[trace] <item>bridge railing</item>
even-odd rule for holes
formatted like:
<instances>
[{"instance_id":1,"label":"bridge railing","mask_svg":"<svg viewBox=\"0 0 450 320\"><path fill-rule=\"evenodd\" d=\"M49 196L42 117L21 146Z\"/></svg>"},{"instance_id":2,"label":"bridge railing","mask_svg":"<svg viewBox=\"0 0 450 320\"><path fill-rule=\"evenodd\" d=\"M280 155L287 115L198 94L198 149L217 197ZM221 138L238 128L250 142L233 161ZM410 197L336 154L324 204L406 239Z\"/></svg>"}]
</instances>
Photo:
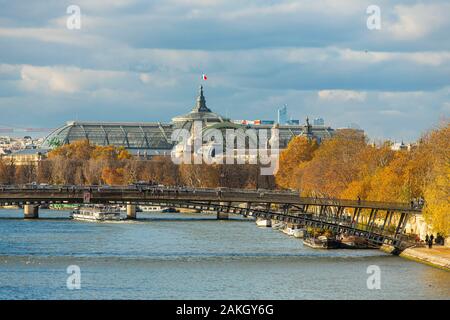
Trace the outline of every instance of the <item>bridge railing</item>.
<instances>
[{"instance_id":1,"label":"bridge railing","mask_svg":"<svg viewBox=\"0 0 450 320\"><path fill-rule=\"evenodd\" d=\"M375 201L325 198L311 197L300 197L298 193L290 191L258 189L259 190L224 188L201 188L164 186L146 185L113 186L105 185L80 186L76 185L47 185L29 184L27 185L0 185L0 192L8 191L12 192L16 191L21 192L35 190L58 192L70 191L74 192L91 191L105 192L112 191L128 192L143 191L162 191L176 194L189 193L189 192L213 196L224 197L228 196L228 198L237 197L244 194L252 195L254 199L259 199L263 202L269 202L275 199L279 203L285 201L296 202L296 204L303 204L321 206L335 206L351 208L361 208L389 210L390 209L398 211L420 212L422 207L404 203L385 202Z\"/></svg>"},{"instance_id":2,"label":"bridge railing","mask_svg":"<svg viewBox=\"0 0 450 320\"><path fill-rule=\"evenodd\" d=\"M422 207L406 203L394 202L377 201L373 201L361 200L362 201L347 199L321 198L309 197L300 197L305 203L309 203L315 205L331 205L345 207L350 207L373 208L390 208L400 210L415 210L420 211Z\"/></svg>"}]
</instances>

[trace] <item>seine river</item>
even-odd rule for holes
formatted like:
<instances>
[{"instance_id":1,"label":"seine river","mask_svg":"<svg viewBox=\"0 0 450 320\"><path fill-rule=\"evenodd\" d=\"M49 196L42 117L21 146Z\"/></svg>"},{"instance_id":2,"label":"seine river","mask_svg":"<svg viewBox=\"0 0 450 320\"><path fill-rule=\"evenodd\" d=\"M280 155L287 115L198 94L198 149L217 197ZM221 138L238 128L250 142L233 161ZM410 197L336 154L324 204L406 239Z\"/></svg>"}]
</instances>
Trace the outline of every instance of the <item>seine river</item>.
<instances>
[{"instance_id":1,"label":"seine river","mask_svg":"<svg viewBox=\"0 0 450 320\"><path fill-rule=\"evenodd\" d=\"M41 210L39 220L22 220L22 210L0 210L0 299L411 299L450 299L450 273L445 271L382 253L378 250L315 250L304 247L301 241L269 228L257 228L254 222L243 220L216 221L212 215L172 214L138 214L138 221L114 223L93 223L68 220L68 212ZM66 283L68 277L67 268L72 265L80 267L81 289L68 290ZM380 289L367 289L367 267L376 264L380 269Z\"/></svg>"}]
</instances>

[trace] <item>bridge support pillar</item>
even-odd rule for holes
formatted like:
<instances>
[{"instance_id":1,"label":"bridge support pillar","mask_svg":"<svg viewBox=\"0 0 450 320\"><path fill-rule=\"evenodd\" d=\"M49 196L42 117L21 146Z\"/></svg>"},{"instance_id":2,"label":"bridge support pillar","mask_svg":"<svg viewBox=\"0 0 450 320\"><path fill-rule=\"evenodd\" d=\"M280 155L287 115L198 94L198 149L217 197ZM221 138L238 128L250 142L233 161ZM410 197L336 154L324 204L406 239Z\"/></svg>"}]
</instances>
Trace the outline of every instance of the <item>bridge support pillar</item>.
<instances>
[{"instance_id":1,"label":"bridge support pillar","mask_svg":"<svg viewBox=\"0 0 450 320\"><path fill-rule=\"evenodd\" d=\"M228 220L229 218L229 214L226 212L218 211L217 214L217 219L220 220Z\"/></svg>"},{"instance_id":2,"label":"bridge support pillar","mask_svg":"<svg viewBox=\"0 0 450 320\"><path fill-rule=\"evenodd\" d=\"M217 219L220 220L227 220L229 219L229 215L230 207L231 203L225 202L220 202L221 207L218 208L217 215ZM224 207L227 206L226 208Z\"/></svg>"},{"instance_id":3,"label":"bridge support pillar","mask_svg":"<svg viewBox=\"0 0 450 320\"><path fill-rule=\"evenodd\" d=\"M131 204L127 204L126 210L127 212L127 219L136 219L136 205Z\"/></svg>"},{"instance_id":4,"label":"bridge support pillar","mask_svg":"<svg viewBox=\"0 0 450 320\"><path fill-rule=\"evenodd\" d=\"M24 210L24 218L27 219L34 219L38 218L39 206L37 205L26 204L23 208Z\"/></svg>"}]
</instances>

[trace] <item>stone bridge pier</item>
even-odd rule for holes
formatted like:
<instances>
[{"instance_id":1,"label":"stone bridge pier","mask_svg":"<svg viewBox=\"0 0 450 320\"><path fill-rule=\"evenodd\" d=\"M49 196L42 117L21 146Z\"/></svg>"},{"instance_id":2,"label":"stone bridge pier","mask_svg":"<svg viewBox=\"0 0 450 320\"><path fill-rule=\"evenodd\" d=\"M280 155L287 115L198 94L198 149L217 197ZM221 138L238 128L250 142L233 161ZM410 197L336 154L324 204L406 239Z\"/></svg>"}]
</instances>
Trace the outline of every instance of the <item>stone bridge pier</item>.
<instances>
[{"instance_id":1,"label":"stone bridge pier","mask_svg":"<svg viewBox=\"0 0 450 320\"><path fill-rule=\"evenodd\" d=\"M126 210L127 214L127 219L136 219L136 205L132 204L127 204Z\"/></svg>"},{"instance_id":2,"label":"stone bridge pier","mask_svg":"<svg viewBox=\"0 0 450 320\"><path fill-rule=\"evenodd\" d=\"M228 220L229 218L229 214L231 203L225 202L220 202L220 204L222 207L218 209L217 214L217 219L220 220Z\"/></svg>"},{"instance_id":3,"label":"stone bridge pier","mask_svg":"<svg viewBox=\"0 0 450 320\"><path fill-rule=\"evenodd\" d=\"M26 204L23 206L24 214L24 218L27 219L35 219L39 217L39 205L30 204Z\"/></svg>"}]
</instances>

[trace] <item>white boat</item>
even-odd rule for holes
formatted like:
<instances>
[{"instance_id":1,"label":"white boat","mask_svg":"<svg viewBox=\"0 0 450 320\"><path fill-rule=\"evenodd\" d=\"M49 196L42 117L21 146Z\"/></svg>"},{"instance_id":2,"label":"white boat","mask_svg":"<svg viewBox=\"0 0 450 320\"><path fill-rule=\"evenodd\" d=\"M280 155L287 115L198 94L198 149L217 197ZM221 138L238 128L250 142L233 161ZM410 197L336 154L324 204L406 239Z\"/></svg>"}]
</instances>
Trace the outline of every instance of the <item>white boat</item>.
<instances>
[{"instance_id":1,"label":"white boat","mask_svg":"<svg viewBox=\"0 0 450 320\"><path fill-rule=\"evenodd\" d=\"M305 234L305 230L300 228L298 229L294 229L293 234L294 237L297 238L303 238Z\"/></svg>"},{"instance_id":2,"label":"white boat","mask_svg":"<svg viewBox=\"0 0 450 320\"><path fill-rule=\"evenodd\" d=\"M256 225L260 227L270 227L271 225L271 220L269 219L264 219L258 218L256 221Z\"/></svg>"},{"instance_id":3,"label":"white boat","mask_svg":"<svg viewBox=\"0 0 450 320\"><path fill-rule=\"evenodd\" d=\"M277 223L272 225L272 227L275 231L276 230L283 228L285 224L283 223L285 222L279 222Z\"/></svg>"},{"instance_id":4,"label":"white boat","mask_svg":"<svg viewBox=\"0 0 450 320\"><path fill-rule=\"evenodd\" d=\"M125 220L125 217L121 215L120 211L115 208L109 207L83 207L78 209L77 209L72 212L72 218L76 220L89 221L116 221Z\"/></svg>"},{"instance_id":5,"label":"white boat","mask_svg":"<svg viewBox=\"0 0 450 320\"><path fill-rule=\"evenodd\" d=\"M141 205L140 208L143 212L160 212L164 213L179 212L178 210L172 207L164 207L152 205Z\"/></svg>"},{"instance_id":6,"label":"white boat","mask_svg":"<svg viewBox=\"0 0 450 320\"><path fill-rule=\"evenodd\" d=\"M144 212L160 212L162 211L162 207L160 206L144 205L140 205L139 208Z\"/></svg>"},{"instance_id":7,"label":"white boat","mask_svg":"<svg viewBox=\"0 0 450 320\"><path fill-rule=\"evenodd\" d=\"M304 235L304 229L299 228L295 228L287 227L283 229L282 228L282 232L288 235L289 236L293 236L297 238L302 238Z\"/></svg>"},{"instance_id":8,"label":"white boat","mask_svg":"<svg viewBox=\"0 0 450 320\"><path fill-rule=\"evenodd\" d=\"M294 231L295 229L289 227L284 230L286 230L286 234L289 236L293 236L294 235Z\"/></svg>"}]
</instances>

